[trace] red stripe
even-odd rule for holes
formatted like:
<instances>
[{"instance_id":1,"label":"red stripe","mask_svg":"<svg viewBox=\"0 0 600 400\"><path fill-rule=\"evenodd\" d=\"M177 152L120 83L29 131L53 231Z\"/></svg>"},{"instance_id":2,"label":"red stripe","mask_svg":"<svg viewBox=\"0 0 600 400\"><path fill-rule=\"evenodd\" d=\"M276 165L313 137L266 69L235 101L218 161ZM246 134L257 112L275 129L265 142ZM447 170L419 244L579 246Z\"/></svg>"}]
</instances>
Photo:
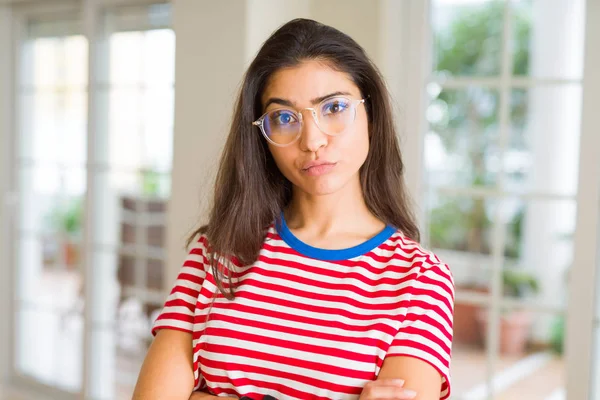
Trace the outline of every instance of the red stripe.
<instances>
[{"instance_id":1,"label":"red stripe","mask_svg":"<svg viewBox=\"0 0 600 400\"><path fill-rule=\"evenodd\" d=\"M402 329L402 335L407 335L409 334L421 337L423 341L427 340L436 344L445 351L446 354L450 354L452 348L439 338L431 333L430 331L422 329L413 326L409 326ZM429 349L429 353L436 356L436 358L440 358L438 352L435 350L427 348ZM449 335L445 334L446 338Z\"/></svg>"},{"instance_id":2,"label":"red stripe","mask_svg":"<svg viewBox=\"0 0 600 400\"><path fill-rule=\"evenodd\" d=\"M362 387L341 385L326 381L295 373L286 372L279 369L274 369L263 367L227 362L226 365L226 371L231 372L235 371L255 374L259 374L279 379L284 379L289 380L318 388L326 388L333 391L343 393L353 393L360 394ZM257 386L261 388L278 390L284 392L280 388L288 388L282 385L275 385L280 387L267 388L263 385L269 382L260 381L260 384L254 381L250 382L240 379L235 379L225 376L220 376L212 375L212 382L230 383L239 388L246 384ZM203 366L219 370L224 370L224 363L217 362L207 359L203 359ZM309 393L305 393L301 396L294 397L305 398L311 397ZM375 379L374 372L370 380ZM291 396L290 392L286 394Z\"/></svg>"},{"instance_id":3,"label":"red stripe","mask_svg":"<svg viewBox=\"0 0 600 400\"><path fill-rule=\"evenodd\" d=\"M366 337L348 336L328 333L316 330L309 330L263 322L263 321L230 316L215 312L211 314L210 321L220 321L228 323L238 327L242 330L244 326L262 329L272 332L276 332L301 336L330 341L337 343L354 344L365 346L370 346L378 348L382 350L386 349L388 345L385 341L374 337Z\"/></svg>"},{"instance_id":4,"label":"red stripe","mask_svg":"<svg viewBox=\"0 0 600 400\"><path fill-rule=\"evenodd\" d=\"M273 258L261 254L257 260L269 265L273 265L310 273L317 275L325 276L338 279L355 279L360 281L367 285L372 286L382 285L386 284L391 285L396 285L401 277L412 276L417 272L412 272L415 268L397 268L399 269L390 268L386 270L377 269L369 272L376 276L382 275L384 272L388 275L393 274L399 275L395 277L379 277L376 279L372 279L363 273L360 269L368 270L368 267L363 268L362 262L358 262L352 265L330 264L331 268L313 266L296 261ZM341 265L346 269L339 269ZM255 265L252 270L259 267Z\"/></svg>"},{"instance_id":5,"label":"red stripe","mask_svg":"<svg viewBox=\"0 0 600 400\"><path fill-rule=\"evenodd\" d=\"M342 311L339 307L347 305L363 311L378 311L382 313L389 312L393 314L378 314L383 318L389 318L399 312L399 306L398 302L382 303L380 304L363 302L347 296L328 294L324 292L312 292L277 284L264 282L256 279L247 278L243 282L243 286L240 286L237 295L241 297L254 288L259 288L277 292L283 295L291 295L308 300L307 303L300 305L298 308L302 310L319 308L312 304L314 301L327 302L331 303L331 307L328 308L327 314L331 314L334 308L338 313L347 312L354 315L351 311ZM294 280L299 283L303 283L305 279L298 277ZM361 315L359 318L364 319L373 317ZM305 283L307 286L311 283Z\"/></svg>"},{"instance_id":6,"label":"red stripe","mask_svg":"<svg viewBox=\"0 0 600 400\"><path fill-rule=\"evenodd\" d=\"M397 297L406 291L410 290L410 286L400 287L394 290L385 290L371 287L372 291L368 291L351 283L350 277L340 277L341 281L334 283L327 282L300 276L285 272L270 270L257 266L253 266L252 272L266 278L265 283L272 279L279 279L285 281L289 281L314 287L316 292L318 293L317 289L344 291L352 292L368 299L377 298L390 298L388 301L395 302L397 308ZM404 276L393 280L393 286L399 286L410 281L414 277L408 276ZM373 305L377 307L380 305Z\"/></svg>"},{"instance_id":7,"label":"red stripe","mask_svg":"<svg viewBox=\"0 0 600 400\"><path fill-rule=\"evenodd\" d=\"M374 362L376 356L372 355L359 353L335 347L329 347L320 345L305 343L300 343L295 341L282 339L274 337L270 337L242 331L224 328L209 327L205 334L211 336L256 343L262 345L267 345L277 347L288 350L292 350L341 359L366 363ZM269 357L264 361L270 361Z\"/></svg>"},{"instance_id":8,"label":"red stripe","mask_svg":"<svg viewBox=\"0 0 600 400\"><path fill-rule=\"evenodd\" d=\"M187 295L193 298L197 298L199 293L199 291L185 286L179 285L176 284L173 288L171 292L171 294L178 293L182 293Z\"/></svg>"},{"instance_id":9,"label":"red stripe","mask_svg":"<svg viewBox=\"0 0 600 400\"><path fill-rule=\"evenodd\" d=\"M207 345L204 351L221 356L224 355L233 355L254 360L265 360L275 364L288 365L303 369L315 371L326 371L330 374L337 375L360 380L372 380L374 373L375 365L373 365L373 371L364 371L348 368L344 368L303 359L294 358L284 355L275 354L218 344L211 343ZM206 361L202 351L200 362L204 366ZM222 369L227 367L227 362L219 362ZM346 363L351 367L352 363Z\"/></svg>"},{"instance_id":10,"label":"red stripe","mask_svg":"<svg viewBox=\"0 0 600 400\"><path fill-rule=\"evenodd\" d=\"M249 291L239 291L236 296L239 298L245 298L270 305L279 306L298 309L298 310L309 311L313 313L319 313L327 315L335 315L361 321L375 321L379 319L387 320L391 317L389 313L375 313L368 315L360 314L342 309L336 304L332 304L331 307L318 306L308 303L301 303L294 301L256 294ZM275 291L282 290L282 287L278 287L273 285L266 288ZM254 281L253 284L263 287L258 281ZM265 312L270 313L270 310L264 309ZM386 310L380 310L384 312Z\"/></svg>"},{"instance_id":11,"label":"red stripe","mask_svg":"<svg viewBox=\"0 0 600 400\"><path fill-rule=\"evenodd\" d=\"M438 329L441 333L445 335L448 340L452 341L452 334L441 324L438 321L427 315L417 314L413 314L411 313L406 316L404 324L408 326L402 328L403 332L405 332L407 328L412 325L405 323L408 321L414 322L419 321L425 324ZM452 325L449 326L452 327Z\"/></svg>"},{"instance_id":12,"label":"red stripe","mask_svg":"<svg viewBox=\"0 0 600 400\"><path fill-rule=\"evenodd\" d=\"M392 346L397 347L401 347L420 350L432 356L436 359L443 365L446 367L449 367L449 363L435 351L431 348L427 346L420 342L418 342L408 339L398 339L393 342ZM415 357L409 352L405 353L402 351L399 352L389 353L388 356L395 355L409 355ZM424 360L430 364L432 362Z\"/></svg>"},{"instance_id":13,"label":"red stripe","mask_svg":"<svg viewBox=\"0 0 600 400\"><path fill-rule=\"evenodd\" d=\"M179 313L175 313L165 312L159 315L156 321L169 320L176 320L191 324L193 321L193 316Z\"/></svg>"},{"instance_id":14,"label":"red stripe","mask_svg":"<svg viewBox=\"0 0 600 400\"><path fill-rule=\"evenodd\" d=\"M166 301L164 306L167 307L184 307L188 309L192 313L193 313L195 309L195 305L184 300L180 298L176 298L171 300Z\"/></svg>"},{"instance_id":15,"label":"red stripe","mask_svg":"<svg viewBox=\"0 0 600 400\"><path fill-rule=\"evenodd\" d=\"M242 312L259 316L267 316L271 318L313 325L317 331L321 327L327 327L340 329L351 332L379 331L385 334L393 336L397 332L395 328L387 324L380 322L376 322L362 326L349 324L336 320L332 321L311 317L307 317L274 310L266 310L262 308L240 304L235 302L225 304L215 303L213 307L213 311L219 309L226 309L235 312Z\"/></svg>"}]
</instances>

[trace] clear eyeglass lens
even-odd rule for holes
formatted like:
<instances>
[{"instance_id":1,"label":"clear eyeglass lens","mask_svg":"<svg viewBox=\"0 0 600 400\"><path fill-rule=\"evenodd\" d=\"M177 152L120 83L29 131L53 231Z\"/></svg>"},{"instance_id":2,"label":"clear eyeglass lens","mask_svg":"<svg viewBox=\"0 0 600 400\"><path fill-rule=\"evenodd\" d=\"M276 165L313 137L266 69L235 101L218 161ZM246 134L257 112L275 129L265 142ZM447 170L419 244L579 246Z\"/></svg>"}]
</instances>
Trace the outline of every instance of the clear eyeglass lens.
<instances>
[{"instance_id":1,"label":"clear eyeglass lens","mask_svg":"<svg viewBox=\"0 0 600 400\"><path fill-rule=\"evenodd\" d=\"M319 104L315 109L316 113L317 124L322 131L329 135L338 135L344 132L348 126L352 123L354 114L351 100L343 97L337 97L328 99ZM269 112L265 117L263 123L263 129L268 138L273 142L282 145L288 144L295 140L300 133L301 129L301 121L299 116L296 111L285 109L279 109Z\"/></svg>"}]
</instances>

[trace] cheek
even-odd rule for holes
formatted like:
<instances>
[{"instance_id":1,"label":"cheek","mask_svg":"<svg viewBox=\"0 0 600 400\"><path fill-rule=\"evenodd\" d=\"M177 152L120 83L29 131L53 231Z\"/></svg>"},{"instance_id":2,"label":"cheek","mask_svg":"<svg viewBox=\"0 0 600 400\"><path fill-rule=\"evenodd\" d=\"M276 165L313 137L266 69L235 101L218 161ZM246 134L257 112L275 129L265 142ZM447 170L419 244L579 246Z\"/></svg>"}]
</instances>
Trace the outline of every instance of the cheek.
<instances>
[{"instance_id":1,"label":"cheek","mask_svg":"<svg viewBox=\"0 0 600 400\"><path fill-rule=\"evenodd\" d=\"M358 167L362 166L369 152L369 140L368 127L366 123L356 126L357 129L353 132L351 136L343 139L349 139L344 141L343 151L344 159L353 164L358 164Z\"/></svg>"}]
</instances>

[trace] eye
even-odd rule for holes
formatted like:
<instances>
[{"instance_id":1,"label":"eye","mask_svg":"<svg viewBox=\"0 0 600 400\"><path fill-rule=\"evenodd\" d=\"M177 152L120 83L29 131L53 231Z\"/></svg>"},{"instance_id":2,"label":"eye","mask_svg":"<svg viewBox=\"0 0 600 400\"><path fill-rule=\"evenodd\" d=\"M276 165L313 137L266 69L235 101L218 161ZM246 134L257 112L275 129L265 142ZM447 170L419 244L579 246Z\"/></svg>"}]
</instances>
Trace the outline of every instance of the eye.
<instances>
[{"instance_id":1,"label":"eye","mask_svg":"<svg viewBox=\"0 0 600 400\"><path fill-rule=\"evenodd\" d=\"M322 115L326 115L335 114L341 113L348 109L349 105L349 100L342 98L337 98L327 101L322 107Z\"/></svg>"},{"instance_id":2,"label":"eye","mask_svg":"<svg viewBox=\"0 0 600 400\"><path fill-rule=\"evenodd\" d=\"M286 110L279 110L272 113L269 117L273 124L280 125L284 125L282 126L289 125L295 123L298 119L294 113L290 111Z\"/></svg>"}]
</instances>

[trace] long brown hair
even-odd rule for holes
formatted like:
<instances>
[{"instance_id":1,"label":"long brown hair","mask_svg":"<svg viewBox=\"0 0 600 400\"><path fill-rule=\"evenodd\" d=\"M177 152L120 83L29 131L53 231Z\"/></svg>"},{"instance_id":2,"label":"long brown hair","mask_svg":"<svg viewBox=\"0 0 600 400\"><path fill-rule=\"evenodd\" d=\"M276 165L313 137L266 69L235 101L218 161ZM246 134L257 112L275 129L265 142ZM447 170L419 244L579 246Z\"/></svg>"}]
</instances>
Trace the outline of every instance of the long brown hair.
<instances>
[{"instance_id":1,"label":"long brown hair","mask_svg":"<svg viewBox=\"0 0 600 400\"><path fill-rule=\"evenodd\" d=\"M367 158L360 170L360 178L363 194L369 210L382 221L399 229L409 238L419 241L419 234L403 178L403 166L389 94L378 70L363 50L352 38L336 29L308 19L295 19L282 26L267 39L246 72L235 108L233 120L220 162L215 184L214 198L207 225L200 227L190 238L190 242L199 234L206 234L209 245L209 259L217 286L224 296L230 299L234 297L231 265L249 265L255 261L264 241L268 228L279 216L292 197L292 185L279 171L264 139L252 122L262 114L261 95L271 75L279 69L294 66L305 60L320 60L349 75L367 100L365 104L369 122L370 146Z\"/></svg>"}]
</instances>

